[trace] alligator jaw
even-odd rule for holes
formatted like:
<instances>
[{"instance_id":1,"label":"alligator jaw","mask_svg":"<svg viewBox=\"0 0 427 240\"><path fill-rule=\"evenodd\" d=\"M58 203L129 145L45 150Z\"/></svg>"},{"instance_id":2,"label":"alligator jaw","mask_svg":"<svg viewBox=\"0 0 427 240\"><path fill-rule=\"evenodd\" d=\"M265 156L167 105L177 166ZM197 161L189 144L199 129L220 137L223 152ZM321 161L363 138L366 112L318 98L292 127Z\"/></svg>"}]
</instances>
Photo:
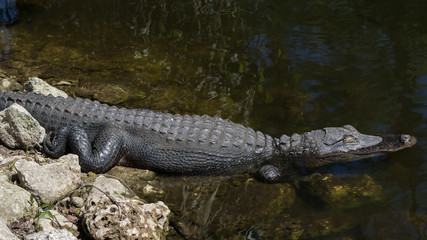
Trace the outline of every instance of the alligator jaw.
<instances>
[{"instance_id":1,"label":"alligator jaw","mask_svg":"<svg viewBox=\"0 0 427 240\"><path fill-rule=\"evenodd\" d=\"M297 167L314 168L329 164L359 160L369 158L404 149L415 145L417 141L415 137L405 134L400 135L396 134L386 134L368 135L359 133L355 128L349 125L343 126L345 127L327 128L320 130L315 130L311 132L305 133L303 137L310 143L309 146L313 146L312 151L308 151L307 154L295 155L293 161L293 165Z\"/></svg>"},{"instance_id":2,"label":"alligator jaw","mask_svg":"<svg viewBox=\"0 0 427 240\"><path fill-rule=\"evenodd\" d=\"M396 134L383 134L381 135L376 135L383 139L379 144L369 147L358 150L355 152L360 152L357 154L362 155L372 153L377 153L381 154L382 153L393 152L401 150L405 148L411 147L415 145L417 141L416 138L410 135L404 134L400 135Z\"/></svg>"},{"instance_id":3,"label":"alligator jaw","mask_svg":"<svg viewBox=\"0 0 427 240\"><path fill-rule=\"evenodd\" d=\"M399 135L397 134L378 134L377 136L382 138L381 142L375 145L364 148L349 151L345 152L335 152L319 156L323 163L342 162L348 161L359 160L373 157L385 154L389 152L393 152L397 151L414 146L417 142L416 138L410 135L404 134Z\"/></svg>"}]
</instances>

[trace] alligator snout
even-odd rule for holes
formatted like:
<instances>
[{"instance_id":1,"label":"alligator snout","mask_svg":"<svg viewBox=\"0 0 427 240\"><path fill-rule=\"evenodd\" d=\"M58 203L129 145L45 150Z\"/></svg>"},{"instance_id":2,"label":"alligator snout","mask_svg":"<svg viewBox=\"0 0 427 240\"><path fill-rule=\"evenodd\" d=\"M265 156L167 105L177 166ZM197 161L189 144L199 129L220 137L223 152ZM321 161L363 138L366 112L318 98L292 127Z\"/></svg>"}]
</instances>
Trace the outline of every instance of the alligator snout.
<instances>
[{"instance_id":1,"label":"alligator snout","mask_svg":"<svg viewBox=\"0 0 427 240\"><path fill-rule=\"evenodd\" d=\"M414 145L416 142L416 138L410 135L406 134L402 134L400 138L400 140L403 144L408 145Z\"/></svg>"}]
</instances>

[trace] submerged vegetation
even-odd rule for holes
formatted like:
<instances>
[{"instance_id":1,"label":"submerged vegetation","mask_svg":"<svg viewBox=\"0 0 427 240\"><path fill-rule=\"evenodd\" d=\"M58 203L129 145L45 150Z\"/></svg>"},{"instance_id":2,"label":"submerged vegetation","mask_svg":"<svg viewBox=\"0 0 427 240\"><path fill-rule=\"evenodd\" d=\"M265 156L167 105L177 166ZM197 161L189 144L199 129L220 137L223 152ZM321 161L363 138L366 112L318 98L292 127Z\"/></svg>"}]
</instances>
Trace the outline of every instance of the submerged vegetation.
<instances>
[{"instance_id":1,"label":"submerged vegetation","mask_svg":"<svg viewBox=\"0 0 427 240\"><path fill-rule=\"evenodd\" d=\"M373 1L255 1L236 0L202 1L78 0L23 0L9 6L18 15L12 20L4 20L0 30L0 78L12 77L22 83L29 77L38 76L73 96L89 98L129 108L146 108L174 113L219 115L275 136L285 133L302 132L327 126L353 125L367 132L399 132L416 133L423 151L426 133L427 71L425 64L427 50L425 0L379 2ZM265 186L244 177L196 180L165 177L145 179L127 170L128 184L150 200L165 200L174 210L176 227L185 236L262 239L267 238L309 239L314 238L385 239L389 237L425 237L426 187L426 155L419 152L396 154L392 157L323 168L316 184L331 180L329 173L337 174L344 182L325 190L337 194L311 196L286 184ZM139 189L141 180L149 182L156 189ZM353 186L354 176L363 176L362 186ZM337 200L336 195L345 195Z\"/></svg>"}]
</instances>

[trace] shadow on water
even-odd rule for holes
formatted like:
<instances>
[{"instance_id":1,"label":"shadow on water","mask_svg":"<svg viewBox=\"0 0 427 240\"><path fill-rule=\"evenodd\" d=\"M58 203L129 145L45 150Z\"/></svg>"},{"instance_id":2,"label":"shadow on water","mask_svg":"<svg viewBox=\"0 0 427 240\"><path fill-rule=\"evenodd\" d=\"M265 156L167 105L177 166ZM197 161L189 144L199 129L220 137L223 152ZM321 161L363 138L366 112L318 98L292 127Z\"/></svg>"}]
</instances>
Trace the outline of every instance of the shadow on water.
<instances>
[{"instance_id":1,"label":"shadow on water","mask_svg":"<svg viewBox=\"0 0 427 240\"><path fill-rule=\"evenodd\" d=\"M169 238L189 237L219 239L325 239L338 238L361 239L427 239L427 125L427 33L426 2L421 0L380 2L376 1L256 1L235 0L209 1L119 1L20 0L16 1L0 1L0 77L25 81L27 77L37 76L75 96L90 98L124 107L145 108L173 113L218 115L277 137L284 133L303 132L328 126L352 125L364 133L407 133L417 136L418 142L416 147L375 159L328 167L320 170L321 174L304 180L305 191L286 184L267 185L252 180L247 176L213 179L209 178L159 177L148 181L163 193L159 195L146 194L140 178L131 178L131 170L126 171L127 176L148 200L164 200L175 213L174 226L180 234L171 234ZM343 198L336 198L326 192L342 194Z\"/></svg>"}]
</instances>

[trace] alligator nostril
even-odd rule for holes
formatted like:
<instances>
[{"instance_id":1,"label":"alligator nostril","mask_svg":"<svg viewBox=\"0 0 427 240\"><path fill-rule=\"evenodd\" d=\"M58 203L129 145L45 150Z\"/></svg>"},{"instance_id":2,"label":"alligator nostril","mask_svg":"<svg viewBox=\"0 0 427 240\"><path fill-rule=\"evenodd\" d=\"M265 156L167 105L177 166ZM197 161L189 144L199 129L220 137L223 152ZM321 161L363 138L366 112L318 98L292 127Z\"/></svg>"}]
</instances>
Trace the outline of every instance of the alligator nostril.
<instances>
[{"instance_id":1,"label":"alligator nostril","mask_svg":"<svg viewBox=\"0 0 427 240\"><path fill-rule=\"evenodd\" d=\"M406 134L402 134L400 138L400 141L405 144L409 144L411 141L411 136Z\"/></svg>"}]
</instances>

